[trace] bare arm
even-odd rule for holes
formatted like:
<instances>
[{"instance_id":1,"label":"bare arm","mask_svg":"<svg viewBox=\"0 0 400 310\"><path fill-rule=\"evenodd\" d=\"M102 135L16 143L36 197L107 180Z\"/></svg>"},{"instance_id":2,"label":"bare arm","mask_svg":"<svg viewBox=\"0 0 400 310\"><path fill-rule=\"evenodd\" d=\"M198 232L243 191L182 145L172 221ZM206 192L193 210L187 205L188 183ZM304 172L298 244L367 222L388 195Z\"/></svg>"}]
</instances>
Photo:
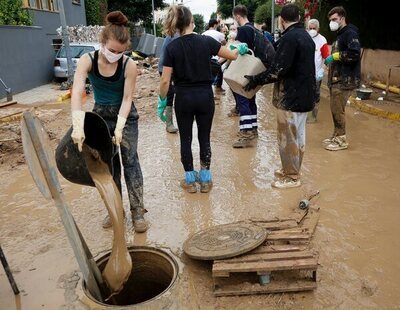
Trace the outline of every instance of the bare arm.
<instances>
[{"instance_id":1,"label":"bare arm","mask_svg":"<svg viewBox=\"0 0 400 310\"><path fill-rule=\"evenodd\" d=\"M137 76L137 67L135 62L131 59L129 59L126 65L125 74L124 91L122 103L119 111L119 115L125 118L127 118L129 114L131 109L132 103L133 94L135 89Z\"/></svg>"},{"instance_id":2,"label":"bare arm","mask_svg":"<svg viewBox=\"0 0 400 310\"><path fill-rule=\"evenodd\" d=\"M232 51L226 47L224 46L222 46L219 51L218 54L218 56L223 58L225 59L232 60L236 60L238 56L238 51L239 50L235 49Z\"/></svg>"},{"instance_id":3,"label":"bare arm","mask_svg":"<svg viewBox=\"0 0 400 310\"><path fill-rule=\"evenodd\" d=\"M165 98L167 95L173 70L172 67L168 67L164 66L163 69L163 70L160 83L160 88L159 95L161 98Z\"/></svg>"},{"instance_id":4,"label":"bare arm","mask_svg":"<svg viewBox=\"0 0 400 310\"><path fill-rule=\"evenodd\" d=\"M86 81L89 71L91 70L92 62L89 55L85 54L79 59L74 77L74 81L72 90L71 107L71 111L78 110L82 110L82 94L85 90Z\"/></svg>"}]
</instances>

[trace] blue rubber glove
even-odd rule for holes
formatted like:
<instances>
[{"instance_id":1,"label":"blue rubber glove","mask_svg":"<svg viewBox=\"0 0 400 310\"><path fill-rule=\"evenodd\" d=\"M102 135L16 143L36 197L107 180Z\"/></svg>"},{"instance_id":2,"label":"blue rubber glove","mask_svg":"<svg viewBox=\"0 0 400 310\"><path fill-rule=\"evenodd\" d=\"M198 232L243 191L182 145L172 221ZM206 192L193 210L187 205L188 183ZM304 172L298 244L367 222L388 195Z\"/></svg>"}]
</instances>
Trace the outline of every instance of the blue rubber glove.
<instances>
[{"instance_id":1,"label":"blue rubber glove","mask_svg":"<svg viewBox=\"0 0 400 310\"><path fill-rule=\"evenodd\" d=\"M247 53L249 49L248 48L247 43L239 43L237 44L232 44L229 46L231 51L232 50L237 49L240 55L243 55Z\"/></svg>"},{"instance_id":2,"label":"blue rubber glove","mask_svg":"<svg viewBox=\"0 0 400 310\"><path fill-rule=\"evenodd\" d=\"M166 108L167 102L167 98L166 96L163 100L160 96L158 96L157 113L158 117L162 120L160 121L166 122L166 117L164 113L164 112Z\"/></svg>"}]
</instances>

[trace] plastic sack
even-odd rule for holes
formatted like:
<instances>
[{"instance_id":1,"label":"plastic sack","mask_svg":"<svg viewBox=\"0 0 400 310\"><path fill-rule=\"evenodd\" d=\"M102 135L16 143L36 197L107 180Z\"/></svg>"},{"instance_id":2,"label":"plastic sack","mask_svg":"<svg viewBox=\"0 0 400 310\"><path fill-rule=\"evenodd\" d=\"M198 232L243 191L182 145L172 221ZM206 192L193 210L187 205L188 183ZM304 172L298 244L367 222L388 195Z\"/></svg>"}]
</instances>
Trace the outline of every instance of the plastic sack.
<instances>
[{"instance_id":1,"label":"plastic sack","mask_svg":"<svg viewBox=\"0 0 400 310\"><path fill-rule=\"evenodd\" d=\"M238 57L235 61L232 61L228 68L224 71L224 78L225 82L229 85L232 91L243 96L247 98L252 98L261 87L261 86L247 92L242 88L247 85L249 81L243 76L248 75L255 75L265 71L266 68L259 58L255 57L253 51L249 50L250 54L240 55Z\"/></svg>"}]
</instances>

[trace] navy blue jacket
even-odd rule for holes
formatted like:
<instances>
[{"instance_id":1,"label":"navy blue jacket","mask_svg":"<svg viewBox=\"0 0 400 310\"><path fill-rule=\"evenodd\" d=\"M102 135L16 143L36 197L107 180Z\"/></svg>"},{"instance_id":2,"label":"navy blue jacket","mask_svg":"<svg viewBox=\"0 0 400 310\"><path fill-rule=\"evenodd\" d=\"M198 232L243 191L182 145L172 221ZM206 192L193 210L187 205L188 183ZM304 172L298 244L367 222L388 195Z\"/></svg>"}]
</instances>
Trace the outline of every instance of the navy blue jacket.
<instances>
[{"instance_id":1,"label":"navy blue jacket","mask_svg":"<svg viewBox=\"0 0 400 310\"><path fill-rule=\"evenodd\" d=\"M336 52L340 52L340 60L330 65L330 70L328 76L328 86L331 87L335 84L338 84L341 89L354 89L360 86L361 72L361 45L360 47L358 28L351 24L349 24L337 31L337 41L332 46L332 53Z\"/></svg>"}]
</instances>

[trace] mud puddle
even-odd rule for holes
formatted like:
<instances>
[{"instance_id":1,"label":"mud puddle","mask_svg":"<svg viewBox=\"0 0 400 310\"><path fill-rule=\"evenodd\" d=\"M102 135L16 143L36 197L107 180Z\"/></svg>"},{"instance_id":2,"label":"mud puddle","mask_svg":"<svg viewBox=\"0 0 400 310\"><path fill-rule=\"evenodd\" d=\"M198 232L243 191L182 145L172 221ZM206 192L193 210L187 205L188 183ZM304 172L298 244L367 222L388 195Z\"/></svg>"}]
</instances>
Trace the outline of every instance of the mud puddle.
<instances>
[{"instance_id":1,"label":"mud puddle","mask_svg":"<svg viewBox=\"0 0 400 310\"><path fill-rule=\"evenodd\" d=\"M394 309L399 308L398 293L400 289L400 225L399 193L400 175L400 127L398 123L378 118L347 108L349 149L341 152L329 152L323 149L321 141L332 133L332 126L328 99L323 91L318 123L307 125L305 154L302 169L302 187L284 191L272 189L273 171L280 165L276 139L276 118L274 109L270 104L270 89L266 88L266 103L260 95L258 100L260 132L257 147L235 151L231 146L238 129L238 119L225 116L233 106L233 99L229 93L223 97L216 109L211 141L213 154L211 167L214 178L214 187L209 194L186 194L179 188L179 181L183 176L179 155L179 136L165 133L164 125L155 117L156 98L141 98L137 105L141 116L138 149L144 177L144 201L151 227L146 234L133 234L131 219L126 219L127 229L126 236L128 244L147 245L169 248L180 257L185 266L179 282L180 294L175 297L179 309L258 309L268 307L272 309ZM320 268L318 272L318 287L316 291L308 293L215 298L212 293L211 263L193 261L182 255L182 244L189 234L211 226L254 217L286 217L296 212L299 201L318 188L322 193L312 202L312 206L320 208L320 219L312 244L320 253ZM78 267L58 221L56 208L41 198L28 173L21 166L14 171L6 171L7 180L3 180L0 198L0 241L19 286L26 293L21 295L21 309L85 308L78 299L81 287L73 276ZM97 189L77 187L62 180L68 201L85 238L94 254L109 250L110 231L103 230L100 224L106 213ZM15 301L2 269L0 267L0 309L15 309ZM198 143L193 139L195 166L199 168ZM125 210L129 211L127 194L124 190L123 201Z\"/></svg>"}]
</instances>

